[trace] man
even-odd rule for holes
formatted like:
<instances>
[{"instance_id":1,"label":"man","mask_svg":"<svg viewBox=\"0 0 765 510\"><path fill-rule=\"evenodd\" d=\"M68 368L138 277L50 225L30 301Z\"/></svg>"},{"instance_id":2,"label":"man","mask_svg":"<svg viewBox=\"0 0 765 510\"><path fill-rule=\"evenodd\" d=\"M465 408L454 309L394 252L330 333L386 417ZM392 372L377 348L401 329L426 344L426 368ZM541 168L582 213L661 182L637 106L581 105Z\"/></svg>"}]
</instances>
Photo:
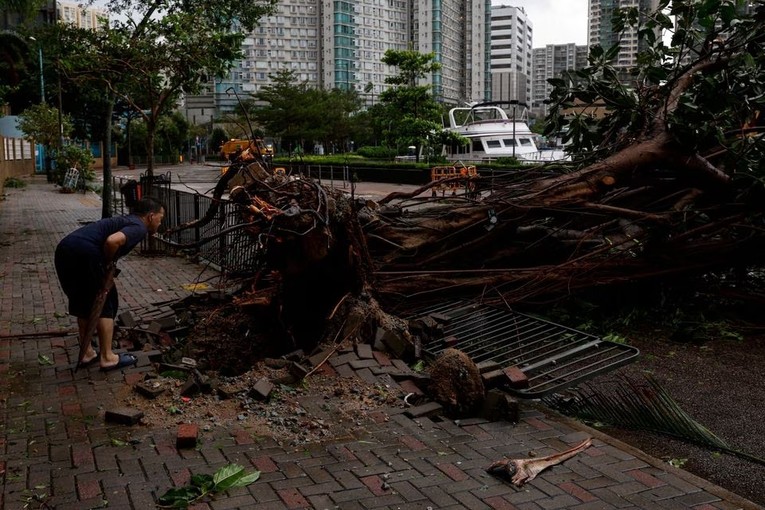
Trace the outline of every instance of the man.
<instances>
[{"instance_id":1,"label":"man","mask_svg":"<svg viewBox=\"0 0 765 510\"><path fill-rule=\"evenodd\" d=\"M77 318L81 345L86 334L87 322L97 295L103 284L106 275L118 259L128 253L149 234L156 234L165 214L163 204L152 198L143 198L136 203L129 215L103 219L79 228L60 241L55 251L55 267L62 288L69 300L69 313ZM137 360L135 356L125 353L118 356L112 350L113 328L118 306L118 297L116 287L112 285L96 327L99 340L100 351L96 351L88 340L81 366L89 365L98 361L102 371L114 370L133 365Z\"/></svg>"}]
</instances>

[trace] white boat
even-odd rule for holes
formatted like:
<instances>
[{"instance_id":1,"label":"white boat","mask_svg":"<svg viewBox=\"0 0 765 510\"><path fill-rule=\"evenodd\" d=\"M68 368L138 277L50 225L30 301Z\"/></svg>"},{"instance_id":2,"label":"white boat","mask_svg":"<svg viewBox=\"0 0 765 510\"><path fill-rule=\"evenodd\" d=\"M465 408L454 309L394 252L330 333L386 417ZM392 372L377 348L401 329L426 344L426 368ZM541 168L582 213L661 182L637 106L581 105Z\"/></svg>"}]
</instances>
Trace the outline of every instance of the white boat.
<instances>
[{"instance_id":1,"label":"white boat","mask_svg":"<svg viewBox=\"0 0 765 510\"><path fill-rule=\"evenodd\" d=\"M469 107L456 107L449 110L449 126L445 128L457 133L470 141L467 145L453 144L444 148L447 159L451 161L484 162L495 160L499 158L515 158L521 162L530 164L557 161L567 161L571 159L562 149L540 149L537 145L537 135L531 132L526 122L525 108L519 108L519 117L510 119L504 109L493 102L479 104Z\"/></svg>"}]
</instances>

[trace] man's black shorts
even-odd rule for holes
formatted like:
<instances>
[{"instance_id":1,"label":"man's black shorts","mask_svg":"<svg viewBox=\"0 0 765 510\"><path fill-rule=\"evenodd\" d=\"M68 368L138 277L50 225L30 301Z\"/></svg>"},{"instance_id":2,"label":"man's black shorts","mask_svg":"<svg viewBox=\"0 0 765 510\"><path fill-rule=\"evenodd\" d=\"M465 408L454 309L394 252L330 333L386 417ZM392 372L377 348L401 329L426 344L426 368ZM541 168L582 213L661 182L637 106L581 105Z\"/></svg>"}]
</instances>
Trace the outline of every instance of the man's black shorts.
<instances>
[{"instance_id":1,"label":"man's black shorts","mask_svg":"<svg viewBox=\"0 0 765 510\"><path fill-rule=\"evenodd\" d=\"M55 253L55 268L62 288L69 300L69 313L79 318L88 318L97 294L103 283L105 271L101 260L88 257L62 246L58 246ZM100 317L113 319L116 315L118 308L118 294L114 285L108 295L102 311Z\"/></svg>"}]
</instances>

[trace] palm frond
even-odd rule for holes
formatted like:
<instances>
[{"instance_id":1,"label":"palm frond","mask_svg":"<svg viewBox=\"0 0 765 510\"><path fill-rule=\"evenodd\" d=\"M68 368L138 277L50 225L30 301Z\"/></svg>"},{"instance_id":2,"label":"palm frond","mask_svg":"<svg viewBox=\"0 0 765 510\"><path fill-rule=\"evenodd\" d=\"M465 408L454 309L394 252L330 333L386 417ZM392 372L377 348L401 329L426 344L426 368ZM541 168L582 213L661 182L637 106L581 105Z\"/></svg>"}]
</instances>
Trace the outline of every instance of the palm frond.
<instances>
[{"instance_id":1,"label":"palm frond","mask_svg":"<svg viewBox=\"0 0 765 510\"><path fill-rule=\"evenodd\" d=\"M613 380L607 387L597 389L590 385L570 390L568 395L555 394L542 400L544 404L564 414L581 419L595 421L623 428L647 431L670 436L735 455L760 464L765 464L765 460L733 449L727 443L686 413L659 383L650 376L645 375L645 381L641 382L625 377Z\"/></svg>"}]
</instances>

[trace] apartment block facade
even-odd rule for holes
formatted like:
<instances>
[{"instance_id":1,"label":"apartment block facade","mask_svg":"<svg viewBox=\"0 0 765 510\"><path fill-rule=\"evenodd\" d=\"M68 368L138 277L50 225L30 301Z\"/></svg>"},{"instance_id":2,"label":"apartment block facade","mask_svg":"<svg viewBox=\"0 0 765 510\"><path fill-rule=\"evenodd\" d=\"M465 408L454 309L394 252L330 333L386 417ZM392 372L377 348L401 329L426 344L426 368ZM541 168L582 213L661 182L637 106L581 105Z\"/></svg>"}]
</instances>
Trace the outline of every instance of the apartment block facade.
<instances>
[{"instance_id":1,"label":"apartment block facade","mask_svg":"<svg viewBox=\"0 0 765 510\"><path fill-rule=\"evenodd\" d=\"M643 49L642 44L638 39L637 27L627 27L623 33L615 32L611 22L612 15L616 9L637 8L644 13L655 11L658 7L660 0L589 0L588 23L588 46L600 45L606 50L620 43L620 50L614 62L616 67L625 71L637 65L637 55Z\"/></svg>"},{"instance_id":2,"label":"apartment block facade","mask_svg":"<svg viewBox=\"0 0 765 510\"><path fill-rule=\"evenodd\" d=\"M490 0L335 0L285 0L277 4L277 13L261 20L261 25L245 39L243 47L244 56L226 79L211 84L207 94L187 98L186 107L187 116L192 123L208 122L213 116L233 110L237 100L232 91L245 95L258 92L261 88L271 83L270 76L285 68L294 71L298 80L311 86L357 91L368 104L373 104L386 87L385 79L396 74L397 70L382 63L383 54L389 49L400 50L410 49L423 53L433 52L442 69L422 82L432 84L437 100L454 104L489 99L491 83L489 42L491 7Z\"/></svg>"},{"instance_id":3,"label":"apartment block facade","mask_svg":"<svg viewBox=\"0 0 765 510\"><path fill-rule=\"evenodd\" d=\"M491 20L491 97L492 101L517 101L523 104L530 105L532 97L532 69L533 56L532 47L533 25L523 8L506 5L492 7Z\"/></svg>"},{"instance_id":4,"label":"apartment block facade","mask_svg":"<svg viewBox=\"0 0 765 510\"><path fill-rule=\"evenodd\" d=\"M584 68L587 64L588 46L569 43L570 44L547 45L533 50L533 71L532 98L530 110L538 116L545 116L547 112L547 106L544 101L549 98L552 88L547 79L558 77L565 71Z\"/></svg>"}]
</instances>

